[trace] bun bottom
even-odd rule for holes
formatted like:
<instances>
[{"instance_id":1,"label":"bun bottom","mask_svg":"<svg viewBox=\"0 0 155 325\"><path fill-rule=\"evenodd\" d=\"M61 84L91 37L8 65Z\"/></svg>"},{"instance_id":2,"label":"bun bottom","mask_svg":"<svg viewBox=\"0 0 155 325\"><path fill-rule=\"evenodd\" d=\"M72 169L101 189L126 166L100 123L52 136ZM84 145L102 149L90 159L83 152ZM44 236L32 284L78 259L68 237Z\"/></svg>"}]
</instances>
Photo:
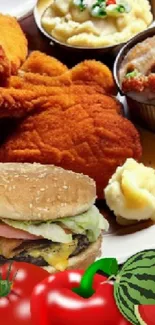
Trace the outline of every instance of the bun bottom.
<instances>
[{"instance_id":1,"label":"bun bottom","mask_svg":"<svg viewBox=\"0 0 155 325\"><path fill-rule=\"evenodd\" d=\"M76 256L69 258L69 264L66 270L79 269L85 269L90 266L89 265L93 263L97 257L100 257L101 253L102 236L100 236L97 241L89 245L87 249L86 249L82 252ZM50 273L53 274L59 272L54 267L50 266L45 266L47 267L41 267Z\"/></svg>"}]
</instances>

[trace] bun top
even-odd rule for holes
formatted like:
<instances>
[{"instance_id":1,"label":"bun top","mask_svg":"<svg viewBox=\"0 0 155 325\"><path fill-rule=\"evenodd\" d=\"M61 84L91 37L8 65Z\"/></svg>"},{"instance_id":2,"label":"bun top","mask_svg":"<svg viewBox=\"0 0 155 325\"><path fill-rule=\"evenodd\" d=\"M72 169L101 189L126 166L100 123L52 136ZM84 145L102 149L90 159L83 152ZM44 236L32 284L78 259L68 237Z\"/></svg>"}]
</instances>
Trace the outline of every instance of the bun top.
<instances>
[{"instance_id":1,"label":"bun top","mask_svg":"<svg viewBox=\"0 0 155 325\"><path fill-rule=\"evenodd\" d=\"M96 189L95 182L87 176L69 171L63 169L52 165L43 165L36 163L32 164L28 163L0 163L0 218L5 218L15 220L51 220L64 217L74 216L88 210L94 203L96 198Z\"/></svg>"}]
</instances>

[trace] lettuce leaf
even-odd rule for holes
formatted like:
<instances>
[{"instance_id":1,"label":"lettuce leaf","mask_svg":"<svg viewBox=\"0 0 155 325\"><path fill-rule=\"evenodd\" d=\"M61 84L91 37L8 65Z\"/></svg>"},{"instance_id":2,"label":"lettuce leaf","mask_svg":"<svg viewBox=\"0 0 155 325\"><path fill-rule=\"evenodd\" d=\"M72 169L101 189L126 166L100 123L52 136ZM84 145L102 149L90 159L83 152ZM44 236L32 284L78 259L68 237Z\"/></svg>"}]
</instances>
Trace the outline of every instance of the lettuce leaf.
<instances>
[{"instance_id":1,"label":"lettuce leaf","mask_svg":"<svg viewBox=\"0 0 155 325\"><path fill-rule=\"evenodd\" d=\"M23 222L21 221L17 221L5 219L2 219L3 222L15 228L26 231L31 234L38 236L41 236L54 242L66 243L70 243L72 240L72 235L70 234L66 234L62 227L61 227L55 223L45 222L37 224Z\"/></svg>"},{"instance_id":2,"label":"lettuce leaf","mask_svg":"<svg viewBox=\"0 0 155 325\"><path fill-rule=\"evenodd\" d=\"M64 218L57 220L59 221L63 224L69 229L73 231L73 233L80 234L86 234L90 242L96 241L100 234L101 230L103 230L107 231L109 227L109 223L108 222L100 213L98 209L94 206L88 210L88 211L80 215L74 216L75 217Z\"/></svg>"},{"instance_id":3,"label":"lettuce leaf","mask_svg":"<svg viewBox=\"0 0 155 325\"><path fill-rule=\"evenodd\" d=\"M71 230L75 234L82 234L87 235L90 242L94 242L99 236L102 230L108 230L109 224L107 220L100 213L98 209L93 205L88 211L82 214L73 217L69 217L58 219L54 222L50 220L43 222L35 223L28 221L29 222L22 221L18 221L6 219L2 219L3 222L15 228L26 231L32 234L37 236L41 236L54 242L65 243L70 243L72 240L72 234L67 234L63 228L62 228L61 224L65 226L64 228Z\"/></svg>"}]
</instances>

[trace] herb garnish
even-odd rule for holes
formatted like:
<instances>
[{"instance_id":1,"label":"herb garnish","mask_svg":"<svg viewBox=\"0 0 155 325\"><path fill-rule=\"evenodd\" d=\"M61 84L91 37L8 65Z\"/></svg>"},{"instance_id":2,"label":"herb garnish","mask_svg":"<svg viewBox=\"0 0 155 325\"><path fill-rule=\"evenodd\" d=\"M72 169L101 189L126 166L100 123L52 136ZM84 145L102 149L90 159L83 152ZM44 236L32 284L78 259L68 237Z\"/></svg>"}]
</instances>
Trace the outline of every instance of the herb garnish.
<instances>
[{"instance_id":1,"label":"herb garnish","mask_svg":"<svg viewBox=\"0 0 155 325\"><path fill-rule=\"evenodd\" d=\"M85 0L73 0L73 3L77 6L79 7L80 11L84 11L86 8L87 7L85 3Z\"/></svg>"},{"instance_id":2,"label":"herb garnish","mask_svg":"<svg viewBox=\"0 0 155 325\"><path fill-rule=\"evenodd\" d=\"M132 71L127 73L125 77L128 78L133 78L138 76L141 74L137 71L139 70L136 70L136 69Z\"/></svg>"},{"instance_id":3,"label":"herb garnish","mask_svg":"<svg viewBox=\"0 0 155 325\"><path fill-rule=\"evenodd\" d=\"M106 0L98 0L92 5L91 10L91 14L96 17L105 17L107 16L106 7Z\"/></svg>"}]
</instances>

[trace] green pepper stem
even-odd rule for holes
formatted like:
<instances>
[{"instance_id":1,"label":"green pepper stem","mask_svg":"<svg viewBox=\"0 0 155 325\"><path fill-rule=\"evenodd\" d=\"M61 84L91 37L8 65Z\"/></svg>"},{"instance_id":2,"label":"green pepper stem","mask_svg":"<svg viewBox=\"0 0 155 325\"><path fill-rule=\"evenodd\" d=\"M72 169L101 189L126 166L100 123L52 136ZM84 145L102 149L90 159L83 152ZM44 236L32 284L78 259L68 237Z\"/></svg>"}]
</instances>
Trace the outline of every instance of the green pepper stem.
<instances>
[{"instance_id":1,"label":"green pepper stem","mask_svg":"<svg viewBox=\"0 0 155 325\"><path fill-rule=\"evenodd\" d=\"M93 282L95 274L99 271L103 271L106 274L111 278L112 276L116 276L118 272L118 264L116 259L114 258L104 258L97 261L88 267L81 279L80 286L76 288L74 288L71 290L84 298L88 298L92 296L95 292L93 288Z\"/></svg>"}]
</instances>

